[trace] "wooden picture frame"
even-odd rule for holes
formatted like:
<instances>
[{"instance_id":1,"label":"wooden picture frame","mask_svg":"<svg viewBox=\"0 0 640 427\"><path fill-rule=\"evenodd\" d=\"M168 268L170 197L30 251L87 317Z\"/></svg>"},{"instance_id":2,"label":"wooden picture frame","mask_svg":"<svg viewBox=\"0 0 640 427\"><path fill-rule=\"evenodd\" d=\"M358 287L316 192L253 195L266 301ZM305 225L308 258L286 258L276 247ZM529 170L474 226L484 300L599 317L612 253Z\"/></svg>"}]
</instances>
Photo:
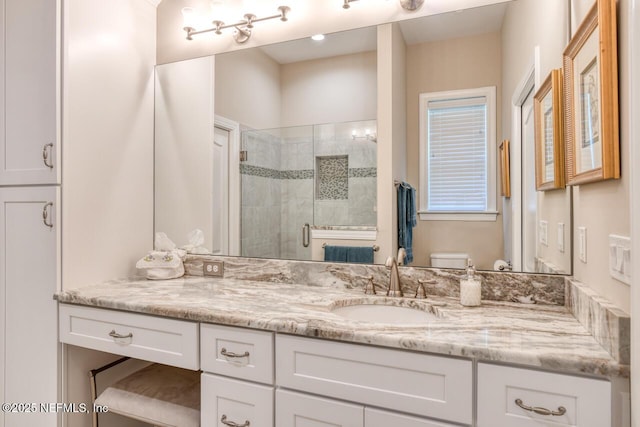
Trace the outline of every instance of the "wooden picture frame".
<instances>
[{"instance_id":1,"label":"wooden picture frame","mask_svg":"<svg viewBox=\"0 0 640 427\"><path fill-rule=\"evenodd\" d=\"M500 157L501 173L501 195L507 198L510 198L510 153L509 140L505 139L500 143L499 148Z\"/></svg>"},{"instance_id":2,"label":"wooden picture frame","mask_svg":"<svg viewBox=\"0 0 640 427\"><path fill-rule=\"evenodd\" d=\"M597 0L574 35L563 54L565 126L567 185L576 185L610 179L620 179L617 47L616 0Z\"/></svg>"},{"instance_id":3,"label":"wooden picture frame","mask_svg":"<svg viewBox=\"0 0 640 427\"><path fill-rule=\"evenodd\" d=\"M562 72L559 68L551 71L540 88L534 96L535 150L535 165L536 187L538 191L561 189L565 187L565 175L563 133L562 82Z\"/></svg>"}]
</instances>

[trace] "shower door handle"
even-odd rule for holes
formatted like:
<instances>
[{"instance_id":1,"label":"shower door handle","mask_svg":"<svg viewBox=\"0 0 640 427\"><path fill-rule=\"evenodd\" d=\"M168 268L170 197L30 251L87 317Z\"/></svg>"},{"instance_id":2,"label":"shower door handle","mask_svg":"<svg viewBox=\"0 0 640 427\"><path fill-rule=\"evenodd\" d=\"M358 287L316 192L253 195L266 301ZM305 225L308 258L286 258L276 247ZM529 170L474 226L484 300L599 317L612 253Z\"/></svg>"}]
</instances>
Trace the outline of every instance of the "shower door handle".
<instances>
[{"instance_id":1,"label":"shower door handle","mask_svg":"<svg viewBox=\"0 0 640 427\"><path fill-rule=\"evenodd\" d=\"M309 223L305 223L305 224L302 228L302 243L305 248L309 246L310 242L310 227Z\"/></svg>"}]
</instances>

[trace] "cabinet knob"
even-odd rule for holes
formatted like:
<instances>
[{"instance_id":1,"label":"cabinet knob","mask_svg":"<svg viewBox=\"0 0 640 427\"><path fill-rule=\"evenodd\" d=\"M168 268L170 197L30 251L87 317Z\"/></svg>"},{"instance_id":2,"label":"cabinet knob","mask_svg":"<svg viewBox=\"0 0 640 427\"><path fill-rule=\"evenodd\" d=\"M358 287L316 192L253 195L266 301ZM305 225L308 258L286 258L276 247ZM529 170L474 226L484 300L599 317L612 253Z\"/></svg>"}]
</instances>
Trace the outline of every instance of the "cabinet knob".
<instances>
[{"instance_id":1,"label":"cabinet knob","mask_svg":"<svg viewBox=\"0 0 640 427\"><path fill-rule=\"evenodd\" d=\"M232 421L227 421L227 417L226 415L222 415L220 421L224 424L230 427L249 427L250 425L250 421L246 420L243 424L239 424Z\"/></svg>"},{"instance_id":2,"label":"cabinet knob","mask_svg":"<svg viewBox=\"0 0 640 427\"><path fill-rule=\"evenodd\" d=\"M49 158L50 152L53 148L54 143L49 143L44 145L42 155L44 164L51 169L53 169L54 165L53 164L50 160Z\"/></svg>"},{"instance_id":3,"label":"cabinet knob","mask_svg":"<svg viewBox=\"0 0 640 427\"><path fill-rule=\"evenodd\" d=\"M563 416L566 412L566 408L562 406L559 406L556 411L555 411L540 407L532 407L524 404L520 398L515 400L516 405L524 410L529 412L533 412L540 415L549 416Z\"/></svg>"}]
</instances>

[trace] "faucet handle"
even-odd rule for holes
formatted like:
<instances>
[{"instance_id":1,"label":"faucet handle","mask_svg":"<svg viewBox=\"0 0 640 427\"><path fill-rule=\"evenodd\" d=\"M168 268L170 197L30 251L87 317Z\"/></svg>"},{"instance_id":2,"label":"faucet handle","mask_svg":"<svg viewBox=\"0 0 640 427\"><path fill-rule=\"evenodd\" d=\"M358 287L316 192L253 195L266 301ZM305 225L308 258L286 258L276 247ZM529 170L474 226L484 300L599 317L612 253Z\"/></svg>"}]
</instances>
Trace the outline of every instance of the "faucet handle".
<instances>
[{"instance_id":1,"label":"faucet handle","mask_svg":"<svg viewBox=\"0 0 640 427\"><path fill-rule=\"evenodd\" d=\"M416 293L414 297L414 298L419 299L426 299L427 295L426 290L424 285L427 284L436 284L436 279L426 280L419 279L418 281L418 285L416 289Z\"/></svg>"},{"instance_id":2,"label":"faucet handle","mask_svg":"<svg viewBox=\"0 0 640 427\"><path fill-rule=\"evenodd\" d=\"M367 295L376 295L375 286L373 281L374 277L373 275L369 276L362 276L362 278L367 280L367 284L364 287L364 294Z\"/></svg>"}]
</instances>

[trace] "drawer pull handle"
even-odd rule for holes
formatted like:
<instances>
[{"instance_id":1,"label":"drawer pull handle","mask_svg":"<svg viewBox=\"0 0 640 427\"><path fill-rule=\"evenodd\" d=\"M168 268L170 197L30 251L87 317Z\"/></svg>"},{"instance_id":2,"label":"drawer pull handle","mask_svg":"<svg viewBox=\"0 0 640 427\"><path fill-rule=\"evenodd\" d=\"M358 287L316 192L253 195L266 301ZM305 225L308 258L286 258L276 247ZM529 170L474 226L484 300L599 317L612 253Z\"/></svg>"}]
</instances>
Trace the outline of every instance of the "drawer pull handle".
<instances>
[{"instance_id":1,"label":"drawer pull handle","mask_svg":"<svg viewBox=\"0 0 640 427\"><path fill-rule=\"evenodd\" d=\"M126 335L123 335L118 333L114 330L112 330L108 335L115 339L121 339L132 338L133 336L133 334L131 332Z\"/></svg>"},{"instance_id":2,"label":"drawer pull handle","mask_svg":"<svg viewBox=\"0 0 640 427\"><path fill-rule=\"evenodd\" d=\"M48 148L53 149L53 143L49 143L44 145L42 155L44 164L48 167L48 168L53 169L54 165L50 162L49 157L49 152Z\"/></svg>"},{"instance_id":3,"label":"drawer pull handle","mask_svg":"<svg viewBox=\"0 0 640 427\"><path fill-rule=\"evenodd\" d=\"M521 399L516 399L515 401L516 405L526 411L533 412L540 415L549 416L563 416L566 412L566 408L560 405L556 411L554 411L540 407L533 407L525 405Z\"/></svg>"},{"instance_id":4,"label":"drawer pull handle","mask_svg":"<svg viewBox=\"0 0 640 427\"><path fill-rule=\"evenodd\" d=\"M53 222L50 222L49 219L48 208L53 206L53 202L49 202L44 205L42 213L42 217L44 225L50 228L53 228Z\"/></svg>"},{"instance_id":5,"label":"drawer pull handle","mask_svg":"<svg viewBox=\"0 0 640 427\"><path fill-rule=\"evenodd\" d=\"M227 421L227 417L226 415L222 415L221 420L222 423L230 427L249 427L250 425L250 421L248 420L243 423L244 424L239 424L232 421Z\"/></svg>"},{"instance_id":6,"label":"drawer pull handle","mask_svg":"<svg viewBox=\"0 0 640 427\"><path fill-rule=\"evenodd\" d=\"M247 351L246 350L243 354L239 354L227 351L226 348L222 348L220 352L220 354L228 358L248 358L251 354Z\"/></svg>"}]
</instances>

